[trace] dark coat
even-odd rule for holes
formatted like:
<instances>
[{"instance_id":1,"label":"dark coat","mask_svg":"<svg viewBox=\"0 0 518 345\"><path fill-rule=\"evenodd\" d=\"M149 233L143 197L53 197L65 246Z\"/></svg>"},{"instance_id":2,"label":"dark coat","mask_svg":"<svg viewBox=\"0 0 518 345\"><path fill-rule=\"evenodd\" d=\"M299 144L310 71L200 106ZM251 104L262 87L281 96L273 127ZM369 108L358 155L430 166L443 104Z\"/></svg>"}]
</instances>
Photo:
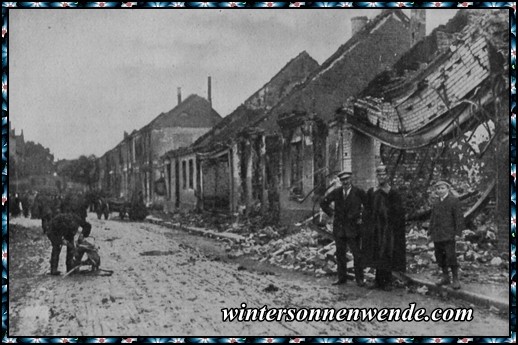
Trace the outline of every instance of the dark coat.
<instances>
[{"instance_id":1,"label":"dark coat","mask_svg":"<svg viewBox=\"0 0 518 345\"><path fill-rule=\"evenodd\" d=\"M370 189L367 194L367 206L365 214L365 235L363 238L363 246L365 265L372 267L404 272L406 269L406 244L405 221L405 212L400 193L393 188L387 193L380 189L376 190Z\"/></svg>"},{"instance_id":2,"label":"dark coat","mask_svg":"<svg viewBox=\"0 0 518 345\"><path fill-rule=\"evenodd\" d=\"M52 218L47 235L50 240L54 246L61 246L63 238L73 243L74 236L78 230L81 222L81 220L77 215L70 213L60 213Z\"/></svg>"},{"instance_id":3,"label":"dark coat","mask_svg":"<svg viewBox=\"0 0 518 345\"><path fill-rule=\"evenodd\" d=\"M333 225L333 233L335 237L343 237L354 238L361 235L362 228L362 224L358 224L362 219L362 213L365 196L365 193L360 189L354 186L353 185L346 199L344 195L343 187L338 188L329 193L321 202L320 206L325 213L329 216L334 216ZM329 205L334 201L334 211Z\"/></svg>"},{"instance_id":4,"label":"dark coat","mask_svg":"<svg viewBox=\"0 0 518 345\"><path fill-rule=\"evenodd\" d=\"M436 242L451 241L455 240L456 235L460 236L464 227L464 221L460 201L450 193L443 201L439 201L432 205L432 210L429 231L432 241Z\"/></svg>"}]
</instances>

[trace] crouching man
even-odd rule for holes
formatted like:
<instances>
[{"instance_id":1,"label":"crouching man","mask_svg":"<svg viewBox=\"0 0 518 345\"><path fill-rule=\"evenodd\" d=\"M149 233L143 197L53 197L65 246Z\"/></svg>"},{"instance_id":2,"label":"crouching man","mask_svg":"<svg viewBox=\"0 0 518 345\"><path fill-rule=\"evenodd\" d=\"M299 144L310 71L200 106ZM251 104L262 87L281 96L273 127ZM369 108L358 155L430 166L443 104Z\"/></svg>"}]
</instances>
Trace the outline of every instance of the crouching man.
<instances>
[{"instance_id":1,"label":"crouching man","mask_svg":"<svg viewBox=\"0 0 518 345\"><path fill-rule=\"evenodd\" d=\"M80 226L82 229L82 233L84 237L89 237L91 230L91 225L73 213L61 213L52 218L48 227L47 235L52 245L52 249L50 261L51 275L59 275L61 271L58 271L59 257L62 245L67 242L73 244L74 242L74 237ZM67 273L75 267L74 253L74 245L70 246L67 246L66 259L66 267Z\"/></svg>"}]
</instances>

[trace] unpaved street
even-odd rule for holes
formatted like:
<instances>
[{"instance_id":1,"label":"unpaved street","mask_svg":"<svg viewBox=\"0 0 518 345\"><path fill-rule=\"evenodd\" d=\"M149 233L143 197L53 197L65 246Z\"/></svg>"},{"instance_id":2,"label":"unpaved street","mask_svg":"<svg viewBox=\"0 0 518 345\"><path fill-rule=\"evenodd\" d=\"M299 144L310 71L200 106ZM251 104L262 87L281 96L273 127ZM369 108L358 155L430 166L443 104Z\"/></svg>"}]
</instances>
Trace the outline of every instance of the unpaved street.
<instances>
[{"instance_id":1,"label":"unpaved street","mask_svg":"<svg viewBox=\"0 0 518 345\"><path fill-rule=\"evenodd\" d=\"M101 268L115 270L112 276L71 275L63 278L49 275L50 242L43 236L39 220L19 218L9 220L9 336L144 336L385 336L502 336L508 334L509 321L482 308L474 310L474 320L470 322L392 322L223 322L221 308L238 308L243 301L249 307L288 308L319 307L324 308L379 307L408 307L409 303L416 302L418 308L470 307L468 303L454 300L441 300L417 294L411 294L402 289L386 292L357 287L351 283L340 287L330 286L332 277L316 278L292 272L261 266L244 258L237 260L228 259L220 242L152 224L112 220L98 220L90 213L89 220L93 226L92 235L99 246L102 260ZM64 271L65 249L60 256L60 271Z\"/></svg>"}]
</instances>

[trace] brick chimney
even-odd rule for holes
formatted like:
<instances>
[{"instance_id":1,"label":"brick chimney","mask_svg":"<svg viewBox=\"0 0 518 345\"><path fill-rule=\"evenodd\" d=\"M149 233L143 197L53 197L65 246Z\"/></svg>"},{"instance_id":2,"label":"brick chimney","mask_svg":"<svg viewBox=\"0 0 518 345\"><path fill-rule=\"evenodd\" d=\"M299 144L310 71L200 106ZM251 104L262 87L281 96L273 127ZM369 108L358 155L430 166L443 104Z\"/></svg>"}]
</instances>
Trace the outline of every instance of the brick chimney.
<instances>
[{"instance_id":1,"label":"brick chimney","mask_svg":"<svg viewBox=\"0 0 518 345\"><path fill-rule=\"evenodd\" d=\"M178 103L179 105L182 101L181 92L181 87L178 87L177 90Z\"/></svg>"},{"instance_id":2,"label":"brick chimney","mask_svg":"<svg viewBox=\"0 0 518 345\"><path fill-rule=\"evenodd\" d=\"M426 33L426 9L412 9L411 12L410 24L411 46L415 45L419 41L425 37Z\"/></svg>"},{"instance_id":3,"label":"brick chimney","mask_svg":"<svg viewBox=\"0 0 518 345\"><path fill-rule=\"evenodd\" d=\"M212 106L211 88L211 76L208 76L208 100L211 106Z\"/></svg>"},{"instance_id":4,"label":"brick chimney","mask_svg":"<svg viewBox=\"0 0 518 345\"><path fill-rule=\"evenodd\" d=\"M360 31L366 25L368 21L368 17L364 16L357 16L351 18L351 26L352 36L353 36Z\"/></svg>"}]
</instances>

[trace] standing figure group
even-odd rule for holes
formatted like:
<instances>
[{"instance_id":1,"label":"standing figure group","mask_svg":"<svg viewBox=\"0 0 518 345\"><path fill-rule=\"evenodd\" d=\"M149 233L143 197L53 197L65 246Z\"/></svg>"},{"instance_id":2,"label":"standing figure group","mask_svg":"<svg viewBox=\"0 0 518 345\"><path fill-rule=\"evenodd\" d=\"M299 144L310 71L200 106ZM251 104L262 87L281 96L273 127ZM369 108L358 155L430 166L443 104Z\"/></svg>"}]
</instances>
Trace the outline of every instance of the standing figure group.
<instances>
[{"instance_id":1,"label":"standing figure group","mask_svg":"<svg viewBox=\"0 0 518 345\"><path fill-rule=\"evenodd\" d=\"M10 192L9 199L9 212L10 216L15 217L22 215L26 218L32 217L32 209L37 192L29 190L21 193L21 194L17 193L11 194Z\"/></svg>"},{"instance_id":2,"label":"standing figure group","mask_svg":"<svg viewBox=\"0 0 518 345\"><path fill-rule=\"evenodd\" d=\"M364 286L364 267L371 267L376 269L374 284L370 287L388 291L392 289L392 272L406 272L406 251L405 212L401 193L391 185L385 166L381 165L376 170L378 186L365 192L351 184L352 172L348 170L341 171L337 176L341 182L341 186L333 190L323 198L320 204L322 211L333 218L333 233L336 245L336 255L338 280L332 285L347 284L347 245L353 254L355 279L358 286ZM437 262L443 273L443 278L436 284L441 285L450 284L448 268L452 269L453 289L459 289L458 268L455 252L455 239L463 228L463 219L459 200L449 192L450 184L446 181L440 181L435 184L436 192L440 199L432 208L432 213L429 232L434 243ZM333 202L334 208L330 207Z\"/></svg>"}]
</instances>

